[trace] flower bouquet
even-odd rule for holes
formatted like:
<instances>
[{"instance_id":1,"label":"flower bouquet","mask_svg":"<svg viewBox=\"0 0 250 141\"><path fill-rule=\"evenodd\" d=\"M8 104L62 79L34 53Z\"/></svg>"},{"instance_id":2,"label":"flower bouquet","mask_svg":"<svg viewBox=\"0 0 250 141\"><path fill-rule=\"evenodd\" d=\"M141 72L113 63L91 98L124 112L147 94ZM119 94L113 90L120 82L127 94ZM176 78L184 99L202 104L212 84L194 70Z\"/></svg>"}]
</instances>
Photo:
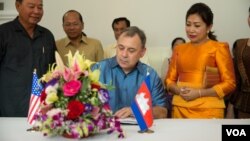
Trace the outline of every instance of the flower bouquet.
<instances>
[{"instance_id":1,"label":"flower bouquet","mask_svg":"<svg viewBox=\"0 0 250 141\"><path fill-rule=\"evenodd\" d=\"M118 137L124 137L122 129L121 129L119 120L113 116L108 103L109 99L108 90L113 88L112 86L100 83L99 80L100 70L91 70L90 66L94 63L86 59L77 51L73 56L71 52L67 53L68 60L68 66L63 65L63 63L57 52L56 55L56 65L54 64L50 67L49 71L41 78L41 82L45 85L42 91L40 100L41 104L40 112L37 113L34 117L34 122L33 126L37 131L41 131L45 136L52 136L59 135L72 138L82 138L99 133L102 130L106 129L109 134L116 130L119 134Z\"/></svg>"}]
</instances>

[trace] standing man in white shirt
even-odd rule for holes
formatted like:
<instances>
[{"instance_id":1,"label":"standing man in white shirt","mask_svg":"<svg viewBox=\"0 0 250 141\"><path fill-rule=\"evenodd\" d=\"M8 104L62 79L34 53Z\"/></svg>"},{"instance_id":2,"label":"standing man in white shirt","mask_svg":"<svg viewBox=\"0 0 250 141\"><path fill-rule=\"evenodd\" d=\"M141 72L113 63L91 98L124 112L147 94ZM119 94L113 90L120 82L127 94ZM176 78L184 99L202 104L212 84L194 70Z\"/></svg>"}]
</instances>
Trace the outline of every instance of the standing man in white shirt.
<instances>
[{"instance_id":1,"label":"standing man in white shirt","mask_svg":"<svg viewBox=\"0 0 250 141\"><path fill-rule=\"evenodd\" d=\"M115 39L117 40L121 33L121 31L122 31L128 27L130 27L130 21L125 17L118 17L120 18L115 18L112 23L112 28L114 32ZM117 43L116 42L112 44L105 48L104 49L104 58L109 58L115 56L116 52L116 45Z\"/></svg>"}]
</instances>

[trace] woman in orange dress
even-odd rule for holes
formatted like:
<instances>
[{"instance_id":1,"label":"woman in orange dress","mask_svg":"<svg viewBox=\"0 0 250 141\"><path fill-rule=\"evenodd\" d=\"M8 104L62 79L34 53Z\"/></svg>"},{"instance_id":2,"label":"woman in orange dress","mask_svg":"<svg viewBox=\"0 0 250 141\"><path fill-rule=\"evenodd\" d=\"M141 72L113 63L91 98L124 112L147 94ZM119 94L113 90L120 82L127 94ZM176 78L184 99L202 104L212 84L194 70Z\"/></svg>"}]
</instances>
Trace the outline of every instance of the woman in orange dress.
<instances>
[{"instance_id":1,"label":"woman in orange dress","mask_svg":"<svg viewBox=\"0 0 250 141\"><path fill-rule=\"evenodd\" d=\"M190 41L190 42L176 46L173 52L169 68L166 79L167 89L174 95L172 103L173 107L172 112L172 118L224 118L224 110L225 106L223 97L232 92L236 87L233 63L229 48L227 43L218 42L215 35L211 31L213 24L213 14L210 8L205 3L196 3L190 7L186 15L186 34ZM210 74L208 70L212 70Z\"/></svg>"}]
</instances>

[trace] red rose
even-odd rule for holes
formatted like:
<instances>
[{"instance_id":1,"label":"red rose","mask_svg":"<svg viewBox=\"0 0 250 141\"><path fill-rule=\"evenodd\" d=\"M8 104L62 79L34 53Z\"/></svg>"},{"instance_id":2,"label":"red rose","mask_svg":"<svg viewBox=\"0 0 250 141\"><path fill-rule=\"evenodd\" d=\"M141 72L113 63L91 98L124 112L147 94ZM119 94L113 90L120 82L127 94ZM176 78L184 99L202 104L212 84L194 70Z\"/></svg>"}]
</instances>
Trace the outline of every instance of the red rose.
<instances>
[{"instance_id":1,"label":"red rose","mask_svg":"<svg viewBox=\"0 0 250 141\"><path fill-rule=\"evenodd\" d=\"M41 103L47 104L45 102L45 100L47 96L45 92L45 88L41 93L41 95L40 99Z\"/></svg>"},{"instance_id":2,"label":"red rose","mask_svg":"<svg viewBox=\"0 0 250 141\"><path fill-rule=\"evenodd\" d=\"M77 118L83 113L85 108L84 104L79 101L75 100L73 100L69 102L67 106L67 108L69 111L67 117L67 118L72 120Z\"/></svg>"}]
</instances>

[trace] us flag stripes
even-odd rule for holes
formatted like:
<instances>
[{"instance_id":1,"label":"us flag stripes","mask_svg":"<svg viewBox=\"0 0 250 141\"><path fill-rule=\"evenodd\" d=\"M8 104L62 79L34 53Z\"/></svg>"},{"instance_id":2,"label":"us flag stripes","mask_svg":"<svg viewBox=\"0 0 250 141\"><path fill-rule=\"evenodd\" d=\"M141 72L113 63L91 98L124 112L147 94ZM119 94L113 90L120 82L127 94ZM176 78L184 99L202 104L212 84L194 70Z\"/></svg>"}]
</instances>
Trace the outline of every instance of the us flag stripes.
<instances>
[{"instance_id":1,"label":"us flag stripes","mask_svg":"<svg viewBox=\"0 0 250 141\"><path fill-rule=\"evenodd\" d=\"M29 105L28 120L29 124L33 124L34 119L34 115L39 111L40 107L40 96L43 89L42 85L39 83L38 78L36 71L37 70L34 70L32 83L32 87L30 101Z\"/></svg>"}]
</instances>

